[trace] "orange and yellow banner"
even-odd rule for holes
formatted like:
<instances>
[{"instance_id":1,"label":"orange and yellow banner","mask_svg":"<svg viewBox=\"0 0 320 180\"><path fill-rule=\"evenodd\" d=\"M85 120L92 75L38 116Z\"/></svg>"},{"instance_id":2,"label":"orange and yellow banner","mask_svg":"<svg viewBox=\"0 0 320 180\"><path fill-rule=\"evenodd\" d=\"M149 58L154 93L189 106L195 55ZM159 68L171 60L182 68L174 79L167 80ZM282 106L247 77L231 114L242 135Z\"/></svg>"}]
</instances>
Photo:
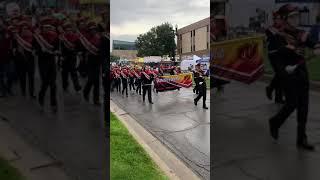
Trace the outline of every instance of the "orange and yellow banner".
<instances>
[{"instance_id":1,"label":"orange and yellow banner","mask_svg":"<svg viewBox=\"0 0 320 180\"><path fill-rule=\"evenodd\" d=\"M233 40L229 40L221 42L211 44L211 56L212 76L218 78L226 80L234 80L250 84L260 78L263 73L264 69L263 56L264 58L263 52L264 54L263 46L264 36L257 36L255 37L241 38Z\"/></svg>"}]
</instances>

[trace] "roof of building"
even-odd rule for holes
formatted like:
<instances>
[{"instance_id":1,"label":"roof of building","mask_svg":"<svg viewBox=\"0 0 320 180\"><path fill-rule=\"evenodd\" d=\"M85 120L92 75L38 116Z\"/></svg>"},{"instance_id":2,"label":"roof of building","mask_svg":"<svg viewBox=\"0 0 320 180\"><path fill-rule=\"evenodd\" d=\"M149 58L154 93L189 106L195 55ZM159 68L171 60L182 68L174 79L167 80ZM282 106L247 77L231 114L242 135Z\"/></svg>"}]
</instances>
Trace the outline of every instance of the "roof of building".
<instances>
[{"instance_id":1,"label":"roof of building","mask_svg":"<svg viewBox=\"0 0 320 180\"><path fill-rule=\"evenodd\" d=\"M195 29L196 29L209 25L210 27L210 17L208 17L206 18L191 24L187 26L183 27L179 29L178 30L178 34L183 34Z\"/></svg>"}]
</instances>

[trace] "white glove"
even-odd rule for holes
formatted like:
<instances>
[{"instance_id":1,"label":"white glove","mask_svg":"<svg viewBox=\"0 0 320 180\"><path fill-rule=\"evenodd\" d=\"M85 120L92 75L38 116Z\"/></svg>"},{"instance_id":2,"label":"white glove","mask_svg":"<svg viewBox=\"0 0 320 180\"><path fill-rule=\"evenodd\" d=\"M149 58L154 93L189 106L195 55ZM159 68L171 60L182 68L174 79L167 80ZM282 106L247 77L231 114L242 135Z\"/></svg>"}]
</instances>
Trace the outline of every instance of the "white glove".
<instances>
[{"instance_id":1,"label":"white glove","mask_svg":"<svg viewBox=\"0 0 320 180\"><path fill-rule=\"evenodd\" d=\"M289 73L287 74L292 74L294 72L297 67L297 65L289 65L285 67L285 70Z\"/></svg>"}]
</instances>

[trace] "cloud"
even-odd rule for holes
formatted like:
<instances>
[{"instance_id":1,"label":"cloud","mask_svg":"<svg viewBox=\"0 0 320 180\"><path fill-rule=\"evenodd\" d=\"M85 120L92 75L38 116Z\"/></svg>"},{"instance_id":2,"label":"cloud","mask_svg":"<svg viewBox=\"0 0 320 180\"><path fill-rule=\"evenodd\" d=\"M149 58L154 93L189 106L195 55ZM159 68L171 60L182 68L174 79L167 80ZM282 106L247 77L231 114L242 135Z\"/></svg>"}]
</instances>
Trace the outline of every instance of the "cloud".
<instances>
[{"instance_id":1,"label":"cloud","mask_svg":"<svg viewBox=\"0 0 320 180\"><path fill-rule=\"evenodd\" d=\"M139 34L147 32L151 28L157 25L168 22L174 25L172 26L178 25L178 27L182 27L190 24L205 18L209 17L210 13L210 0L142 0L136 0L132 1L124 0L111 0L110 4L111 10L110 14L111 14L111 39L120 38L126 38L120 40L128 40L132 41L132 37L134 40Z\"/></svg>"}]
</instances>

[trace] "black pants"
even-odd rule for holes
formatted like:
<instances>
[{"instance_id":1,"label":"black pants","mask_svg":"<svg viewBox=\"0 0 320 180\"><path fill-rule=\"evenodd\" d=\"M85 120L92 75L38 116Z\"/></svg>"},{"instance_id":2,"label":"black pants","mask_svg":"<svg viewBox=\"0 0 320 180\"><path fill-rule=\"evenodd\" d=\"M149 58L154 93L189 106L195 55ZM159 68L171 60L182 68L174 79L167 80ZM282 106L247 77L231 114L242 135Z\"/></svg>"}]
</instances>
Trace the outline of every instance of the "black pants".
<instances>
[{"instance_id":1,"label":"black pants","mask_svg":"<svg viewBox=\"0 0 320 180\"><path fill-rule=\"evenodd\" d=\"M143 85L142 89L143 87L143 101L145 101L145 98L147 92L148 94L148 99L149 103L152 103L151 89L151 85Z\"/></svg>"},{"instance_id":2,"label":"black pants","mask_svg":"<svg viewBox=\"0 0 320 180\"><path fill-rule=\"evenodd\" d=\"M120 78L116 78L115 81L115 85L117 92L121 92L121 79Z\"/></svg>"},{"instance_id":3,"label":"black pants","mask_svg":"<svg viewBox=\"0 0 320 180\"><path fill-rule=\"evenodd\" d=\"M194 78L195 86L193 90L197 95L199 92L199 83L197 78Z\"/></svg>"},{"instance_id":4,"label":"black pants","mask_svg":"<svg viewBox=\"0 0 320 180\"><path fill-rule=\"evenodd\" d=\"M113 92L114 91L114 87L115 85L114 84L115 82L113 78L111 78L110 81L110 91Z\"/></svg>"},{"instance_id":5,"label":"black pants","mask_svg":"<svg viewBox=\"0 0 320 180\"><path fill-rule=\"evenodd\" d=\"M27 52L26 51L24 55L20 54L18 54L16 63L16 67L20 82L21 92L24 97L26 94L26 90L27 80L28 78L29 95L31 96L34 96L34 82L35 66L35 62L34 57L32 54L32 53Z\"/></svg>"},{"instance_id":6,"label":"black pants","mask_svg":"<svg viewBox=\"0 0 320 180\"><path fill-rule=\"evenodd\" d=\"M88 64L88 78L87 82L83 91L86 98L89 98L89 95L92 88L93 86L93 102L95 103L99 103L100 87L100 68L101 66L99 58L100 57L92 56L88 59L87 66Z\"/></svg>"},{"instance_id":7,"label":"black pants","mask_svg":"<svg viewBox=\"0 0 320 180\"><path fill-rule=\"evenodd\" d=\"M131 77L129 79L129 88L131 92L132 89L135 90L134 83L134 79L135 78Z\"/></svg>"},{"instance_id":8,"label":"black pants","mask_svg":"<svg viewBox=\"0 0 320 180\"><path fill-rule=\"evenodd\" d=\"M271 118L271 124L277 127L278 128L282 127L281 126L294 111L295 110L297 110L297 120L298 124L297 129L297 143L301 142L307 138L306 133L306 126L308 113L309 97L309 87L308 80L307 75L300 71L297 78L287 78L281 82L285 83L284 84L284 91L286 100L284 105L276 115Z\"/></svg>"},{"instance_id":9,"label":"black pants","mask_svg":"<svg viewBox=\"0 0 320 180\"><path fill-rule=\"evenodd\" d=\"M127 96L128 94L128 80L124 78L122 78L122 93L123 95L125 90L126 94Z\"/></svg>"},{"instance_id":10,"label":"black pants","mask_svg":"<svg viewBox=\"0 0 320 180\"><path fill-rule=\"evenodd\" d=\"M275 102L278 102L282 101L283 97L283 90L284 92L282 85L281 87L280 67L278 67L277 63L279 62L276 62L280 60L276 58L276 56L269 55L270 62L271 66L272 67L274 72L274 76L271 82L268 87L271 88L272 92L274 89L275 93Z\"/></svg>"},{"instance_id":11,"label":"black pants","mask_svg":"<svg viewBox=\"0 0 320 180\"><path fill-rule=\"evenodd\" d=\"M77 60L75 55L73 56L66 56L65 54L65 58L62 63L62 70L61 75L62 73L62 81L63 89L66 90L68 89L69 83L69 74L71 78L71 79L73 83L74 89L77 91L79 91L81 88L79 81L79 80L76 68L76 64Z\"/></svg>"},{"instance_id":12,"label":"black pants","mask_svg":"<svg viewBox=\"0 0 320 180\"><path fill-rule=\"evenodd\" d=\"M136 93L138 93L138 91L140 96L141 94L141 80L140 79L136 79L136 83L135 81L136 87Z\"/></svg>"},{"instance_id":13,"label":"black pants","mask_svg":"<svg viewBox=\"0 0 320 180\"><path fill-rule=\"evenodd\" d=\"M199 92L198 96L195 98L195 102L198 102L202 96L203 99L203 107L206 107L206 89L207 89L205 85L202 84L202 85L199 84L198 88Z\"/></svg>"},{"instance_id":14,"label":"black pants","mask_svg":"<svg viewBox=\"0 0 320 180\"><path fill-rule=\"evenodd\" d=\"M51 55L46 55L42 56L39 56L38 65L39 63L39 69L41 80L41 85L39 95L39 102L42 106L44 103L44 99L47 89L50 88L50 100L51 106L56 106L57 104L56 89L56 67L55 56Z\"/></svg>"}]
</instances>

